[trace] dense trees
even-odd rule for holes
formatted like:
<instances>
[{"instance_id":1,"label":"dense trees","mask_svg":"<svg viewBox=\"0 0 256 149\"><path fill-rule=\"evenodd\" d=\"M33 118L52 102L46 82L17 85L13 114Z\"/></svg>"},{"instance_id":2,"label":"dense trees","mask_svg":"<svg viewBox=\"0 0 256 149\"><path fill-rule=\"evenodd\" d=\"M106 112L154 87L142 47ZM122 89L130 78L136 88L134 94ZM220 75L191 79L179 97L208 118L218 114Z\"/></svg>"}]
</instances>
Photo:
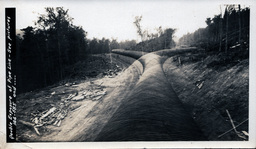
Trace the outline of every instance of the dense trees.
<instances>
[{"instance_id":1,"label":"dense trees","mask_svg":"<svg viewBox=\"0 0 256 149\"><path fill-rule=\"evenodd\" d=\"M174 36L175 29L169 28L168 28L159 34L151 34L154 35L149 37L148 39L137 44L130 49L133 49L139 51L150 52L165 49L169 49L173 48L176 45L173 39L173 34Z\"/></svg>"},{"instance_id":2,"label":"dense trees","mask_svg":"<svg viewBox=\"0 0 256 149\"><path fill-rule=\"evenodd\" d=\"M86 39L87 33L82 27L73 25L73 18L68 15L68 10L66 10L61 7L56 8L46 8L46 13L39 15L35 28L30 26L22 29L24 35L18 35L17 37L17 83L19 88L18 92L23 92L46 86L57 82L66 77L65 67L70 66L79 61L85 59L87 55L91 54L108 53L113 49L125 49L149 52L164 49L168 49L172 48L176 45L173 39L175 29L158 27L155 33L152 33L148 30L144 30L141 24L142 16L135 17L134 25L141 40L138 44L135 40L128 40L119 42L115 39L110 40L105 38L99 39ZM249 41L249 8L245 8L241 9L240 5L227 5L224 14L217 15L212 18L207 18L206 21L207 27L199 29L193 33L189 33L180 38L179 45L198 46L210 51L222 51L227 53L232 49L236 48L240 49L248 49Z\"/></svg>"},{"instance_id":3,"label":"dense trees","mask_svg":"<svg viewBox=\"0 0 256 149\"><path fill-rule=\"evenodd\" d=\"M119 43L114 39L111 40L103 38L99 40L95 38L91 40L86 38L87 34L82 27L73 25L73 19L68 15L68 11L61 7L53 8L47 7L49 8L45 8L47 14L40 14L34 28L30 26L22 29L23 33L16 36L17 40L17 59L18 63L17 82L19 90L19 93L32 90L50 85L62 80L68 75L65 68L72 65L77 62L86 58L90 54L109 53L111 49L122 48L127 48L134 44L135 41L126 41Z\"/></svg>"},{"instance_id":4,"label":"dense trees","mask_svg":"<svg viewBox=\"0 0 256 149\"><path fill-rule=\"evenodd\" d=\"M100 40L96 38L93 39L88 41L89 45L88 43L88 49L91 55L92 54L107 53L109 53L111 48L110 46L111 44L110 45L110 40L108 39L103 38Z\"/></svg>"},{"instance_id":5,"label":"dense trees","mask_svg":"<svg viewBox=\"0 0 256 149\"><path fill-rule=\"evenodd\" d=\"M198 46L199 46L209 51L227 52L231 49L238 48L241 50L247 48L249 44L249 15L250 11L249 8L240 9L240 5L227 5L224 14L217 15L212 18L207 18L205 22L206 22L207 26L206 28L201 28L196 31L193 33L189 33L185 35L181 38L179 40L179 45Z\"/></svg>"},{"instance_id":6,"label":"dense trees","mask_svg":"<svg viewBox=\"0 0 256 149\"><path fill-rule=\"evenodd\" d=\"M141 39L141 42L130 48L131 49L139 51L142 51L149 52L164 49L169 49L175 47L176 44L175 43L173 39L174 33L175 33L175 29L169 28L167 28L163 30L161 26L158 28L157 29L157 33L151 33L147 30L144 30L144 32L141 25L142 17L143 16L136 16L135 18L134 25L136 26L137 32Z\"/></svg>"},{"instance_id":7,"label":"dense trees","mask_svg":"<svg viewBox=\"0 0 256 149\"><path fill-rule=\"evenodd\" d=\"M22 29L24 33L23 37L17 35L17 50L18 70L17 79L18 83L19 91L22 92L45 86L52 84L64 78L65 74L64 70L65 66L71 65L80 60L84 58L88 52L86 36L87 33L81 27L73 25L72 22L73 19L68 15L68 10L65 10L61 7L57 7L56 9L52 8L46 8L46 14L40 15L36 23L36 27L29 27Z\"/></svg>"},{"instance_id":8,"label":"dense trees","mask_svg":"<svg viewBox=\"0 0 256 149\"><path fill-rule=\"evenodd\" d=\"M136 41L134 40L127 40L119 42L120 49L132 50L132 47L136 46Z\"/></svg>"}]
</instances>

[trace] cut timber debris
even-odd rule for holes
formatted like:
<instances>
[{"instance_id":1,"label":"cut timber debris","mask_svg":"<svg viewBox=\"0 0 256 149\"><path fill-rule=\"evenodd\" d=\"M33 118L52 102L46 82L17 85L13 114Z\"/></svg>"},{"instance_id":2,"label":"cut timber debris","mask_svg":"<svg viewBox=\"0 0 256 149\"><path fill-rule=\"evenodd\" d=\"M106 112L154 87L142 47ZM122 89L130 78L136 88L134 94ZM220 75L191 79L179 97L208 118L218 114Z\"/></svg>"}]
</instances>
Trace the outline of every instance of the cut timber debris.
<instances>
[{"instance_id":1,"label":"cut timber debris","mask_svg":"<svg viewBox=\"0 0 256 149\"><path fill-rule=\"evenodd\" d=\"M226 109L227 114L230 120L231 124L233 128L232 130L234 130L238 137L242 138L243 139L247 139L245 134L243 131L242 133L237 131L236 128L238 126L235 126L230 114L228 110ZM247 131L246 133L248 134ZM226 134L225 132L224 134ZM222 135L221 134L221 136L222 136ZM219 135L219 137L220 137L220 136Z\"/></svg>"},{"instance_id":2,"label":"cut timber debris","mask_svg":"<svg viewBox=\"0 0 256 149\"><path fill-rule=\"evenodd\" d=\"M249 135L246 131L242 131L243 134L247 136L249 136Z\"/></svg>"},{"instance_id":3,"label":"cut timber debris","mask_svg":"<svg viewBox=\"0 0 256 149\"><path fill-rule=\"evenodd\" d=\"M64 103L60 103L60 105L57 105L53 107L48 110L45 111L38 114L31 114L34 118L31 119L32 123L23 121L21 120L20 122L26 125L33 127L33 128L37 134L37 135L41 135L38 129L40 127L47 125L52 125L60 127L61 123L61 122L66 116L68 112L67 109L68 109L65 105Z\"/></svg>"},{"instance_id":4,"label":"cut timber debris","mask_svg":"<svg viewBox=\"0 0 256 149\"><path fill-rule=\"evenodd\" d=\"M228 110L226 108L226 111L227 113L233 128L236 133L237 133L237 131L232 119L230 114Z\"/></svg>"},{"instance_id":5,"label":"cut timber debris","mask_svg":"<svg viewBox=\"0 0 256 149\"><path fill-rule=\"evenodd\" d=\"M204 81L197 80L199 81L195 81L197 82L195 83L199 90L200 89L203 87L204 83Z\"/></svg>"},{"instance_id":6,"label":"cut timber debris","mask_svg":"<svg viewBox=\"0 0 256 149\"><path fill-rule=\"evenodd\" d=\"M51 95L55 95L57 93L55 91L51 93Z\"/></svg>"},{"instance_id":7,"label":"cut timber debris","mask_svg":"<svg viewBox=\"0 0 256 149\"><path fill-rule=\"evenodd\" d=\"M117 75L118 75L118 72L121 71L121 68L118 66L117 65L115 69L110 69L106 71L103 73L105 76L105 77L112 78Z\"/></svg>"},{"instance_id":8,"label":"cut timber debris","mask_svg":"<svg viewBox=\"0 0 256 149\"><path fill-rule=\"evenodd\" d=\"M218 136L218 138L219 138L232 131L234 128L230 129L224 133ZM247 121L249 120L247 119L235 126L236 129L238 127ZM247 131L246 133L248 134ZM243 132L243 131L242 130L242 132Z\"/></svg>"},{"instance_id":9,"label":"cut timber debris","mask_svg":"<svg viewBox=\"0 0 256 149\"><path fill-rule=\"evenodd\" d=\"M35 131L39 136L40 134L37 128L35 127L33 127Z\"/></svg>"},{"instance_id":10,"label":"cut timber debris","mask_svg":"<svg viewBox=\"0 0 256 149\"><path fill-rule=\"evenodd\" d=\"M21 123L25 125L29 126L33 128L37 134L37 135L41 135L40 134L36 126L32 123L21 120L20 121Z\"/></svg>"},{"instance_id":11,"label":"cut timber debris","mask_svg":"<svg viewBox=\"0 0 256 149\"><path fill-rule=\"evenodd\" d=\"M102 89L103 90L92 90L94 91L89 90L85 93L85 97L93 100L98 100L102 98L106 93L106 91Z\"/></svg>"},{"instance_id":12,"label":"cut timber debris","mask_svg":"<svg viewBox=\"0 0 256 149\"><path fill-rule=\"evenodd\" d=\"M52 113L56 110L56 107L52 107L49 111L40 117L39 120L42 120L43 119Z\"/></svg>"},{"instance_id":13,"label":"cut timber debris","mask_svg":"<svg viewBox=\"0 0 256 149\"><path fill-rule=\"evenodd\" d=\"M75 92L75 93L69 95L66 99L67 100L71 99L79 94L77 93L79 92Z\"/></svg>"},{"instance_id":14,"label":"cut timber debris","mask_svg":"<svg viewBox=\"0 0 256 149\"><path fill-rule=\"evenodd\" d=\"M61 120L59 120L59 123L58 121L57 125L59 128L61 124Z\"/></svg>"},{"instance_id":15,"label":"cut timber debris","mask_svg":"<svg viewBox=\"0 0 256 149\"><path fill-rule=\"evenodd\" d=\"M87 90L82 93L82 95L80 95L81 99L81 100L85 98L88 99L90 99L94 101L97 100L101 99L105 94L106 96L106 91L103 86L101 86L103 83L103 81L96 83L95 82L91 82L90 89ZM74 99L73 97L72 101ZM84 98L82 98L83 96Z\"/></svg>"},{"instance_id":16,"label":"cut timber debris","mask_svg":"<svg viewBox=\"0 0 256 149\"><path fill-rule=\"evenodd\" d=\"M31 130L37 134L38 135L43 135L42 131L41 133L39 132L41 127L45 127L49 125L60 127L63 121L68 114L69 111L76 111L82 107L87 106L85 105L74 108L73 104L77 101L80 101L85 99L89 99L95 101L102 99L103 96L106 95L106 91L104 86L102 86L103 82L104 81L100 80L98 81L90 81L90 85L88 85L88 89L85 91L72 90L72 92L68 94L61 98L60 102L55 103L57 104L49 104L50 107L47 108L47 110L43 107L42 106L39 110L35 109L35 112L31 114L30 122L22 121L20 122L25 125L30 126ZM50 94L49 98L57 94L57 91L54 91ZM74 84L65 84L69 86ZM72 107L73 105L73 110L72 110L71 106Z\"/></svg>"},{"instance_id":17,"label":"cut timber debris","mask_svg":"<svg viewBox=\"0 0 256 149\"><path fill-rule=\"evenodd\" d=\"M83 93L83 95L88 96L89 96L93 94L91 90L90 89L86 91Z\"/></svg>"},{"instance_id":18,"label":"cut timber debris","mask_svg":"<svg viewBox=\"0 0 256 149\"><path fill-rule=\"evenodd\" d=\"M66 83L67 84L63 85L67 87L72 86L72 83Z\"/></svg>"},{"instance_id":19,"label":"cut timber debris","mask_svg":"<svg viewBox=\"0 0 256 149\"><path fill-rule=\"evenodd\" d=\"M74 97L70 100L75 101L77 101L82 100L86 97L82 95L77 95L79 96Z\"/></svg>"},{"instance_id":20,"label":"cut timber debris","mask_svg":"<svg viewBox=\"0 0 256 149\"><path fill-rule=\"evenodd\" d=\"M53 125L56 126L60 127L61 124L61 120L56 120Z\"/></svg>"},{"instance_id":21,"label":"cut timber debris","mask_svg":"<svg viewBox=\"0 0 256 149\"><path fill-rule=\"evenodd\" d=\"M34 127L34 124L32 123L21 120L19 120L21 123L25 125Z\"/></svg>"},{"instance_id":22,"label":"cut timber debris","mask_svg":"<svg viewBox=\"0 0 256 149\"><path fill-rule=\"evenodd\" d=\"M102 96L97 96L99 97L96 97L92 99L93 101L98 100L102 98Z\"/></svg>"}]
</instances>

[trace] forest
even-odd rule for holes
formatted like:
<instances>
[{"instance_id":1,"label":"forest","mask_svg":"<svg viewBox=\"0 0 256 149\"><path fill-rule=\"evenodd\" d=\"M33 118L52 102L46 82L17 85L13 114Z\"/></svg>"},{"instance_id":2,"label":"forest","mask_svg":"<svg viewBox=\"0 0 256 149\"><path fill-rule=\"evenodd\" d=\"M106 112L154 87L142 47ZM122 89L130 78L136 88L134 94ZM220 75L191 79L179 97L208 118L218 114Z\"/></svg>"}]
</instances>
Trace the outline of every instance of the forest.
<instances>
[{"instance_id":1,"label":"forest","mask_svg":"<svg viewBox=\"0 0 256 149\"><path fill-rule=\"evenodd\" d=\"M49 85L61 80L65 77L64 67L68 65L72 65L85 57L88 50L87 45L86 33L82 27L76 26L72 24L72 18L68 15L68 11L60 7L55 8L46 8L47 15L40 15L36 23L36 27L28 27L21 30L25 33L22 37L20 36L16 36L17 46L17 82L19 90L18 94L22 92L28 91Z\"/></svg>"},{"instance_id":2,"label":"forest","mask_svg":"<svg viewBox=\"0 0 256 149\"><path fill-rule=\"evenodd\" d=\"M207 28L201 28L197 30L193 33L188 33L179 39L179 45L183 45L200 47L205 49L208 51L213 51L224 52L226 53L235 48L238 48L242 50L248 49L249 42L249 38L250 12L249 8L241 9L240 5L227 5L224 14L215 15L213 18L207 18L205 22L207 24Z\"/></svg>"},{"instance_id":3,"label":"forest","mask_svg":"<svg viewBox=\"0 0 256 149\"><path fill-rule=\"evenodd\" d=\"M176 46L193 46L201 48L208 52L223 53L237 55L244 58L248 58L249 54L249 16L250 12L249 8L240 8L240 5L227 5L223 14L222 13L211 18L206 18L207 27L198 29L193 33L189 33L180 38L178 44L173 41L176 29L170 28L162 28L161 26L156 29L156 33L151 33L147 30L143 30L142 25L141 27L142 16L136 16L134 22L132 22L137 30L138 37L140 37L140 42L133 40L129 40L118 42L116 38L108 39L104 38L100 39L95 38L91 39L86 38L88 33L80 26L73 25L73 18L69 16L68 11L61 7L51 8L49 7L45 8L47 14L41 14L39 15L34 27L29 26L23 29L22 28L23 35L18 34L16 37L17 47L17 76L18 94L25 92L30 91L51 85L64 79L68 74L65 68L85 59L91 54L110 53L112 49L122 49L149 52L165 49L170 49Z\"/></svg>"},{"instance_id":4,"label":"forest","mask_svg":"<svg viewBox=\"0 0 256 149\"><path fill-rule=\"evenodd\" d=\"M72 23L73 18L68 15L68 10L66 10L62 7L53 8L47 7L49 8L45 8L47 14L41 14L35 24L37 26L33 27L29 26L21 30L23 31L23 35L18 34L16 37L17 49L17 83L19 88L18 93L21 93L48 86L53 84L64 79L68 75L65 71L67 66L71 66L77 62L83 60L87 58L89 54L109 53L111 49L115 48L119 48L119 43L115 40L110 41L110 40L103 38L99 40L95 38L91 40L86 38L87 33L81 26L77 26Z\"/></svg>"}]
</instances>

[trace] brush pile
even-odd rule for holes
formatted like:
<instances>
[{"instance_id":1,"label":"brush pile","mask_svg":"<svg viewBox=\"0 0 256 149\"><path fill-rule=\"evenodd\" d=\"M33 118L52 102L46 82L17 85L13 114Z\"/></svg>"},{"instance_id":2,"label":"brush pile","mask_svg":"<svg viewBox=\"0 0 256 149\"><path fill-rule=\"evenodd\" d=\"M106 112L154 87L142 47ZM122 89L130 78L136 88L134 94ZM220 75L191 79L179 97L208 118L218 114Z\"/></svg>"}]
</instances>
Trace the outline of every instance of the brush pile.
<instances>
[{"instance_id":1,"label":"brush pile","mask_svg":"<svg viewBox=\"0 0 256 149\"><path fill-rule=\"evenodd\" d=\"M25 120L20 120L21 123L31 128L35 131L37 135L41 135L40 131L39 133L39 128L50 125L58 127L60 127L62 122L68 114L69 111L73 111L75 109L70 106L76 102L81 101L86 99L88 100L97 101L103 98L103 96L107 94L107 92L104 86L102 86L103 82L97 83L91 81L87 88L89 88L85 91L75 91L64 97L60 99L60 102L54 104L50 104L49 108L48 108L42 112L37 111L39 110L34 110L37 112L32 112L31 115L30 122L24 121ZM54 99L54 96L58 96L58 95L55 91L53 92L52 92L48 98L50 100L51 98ZM64 87L70 87L68 86L64 85L66 86Z\"/></svg>"}]
</instances>

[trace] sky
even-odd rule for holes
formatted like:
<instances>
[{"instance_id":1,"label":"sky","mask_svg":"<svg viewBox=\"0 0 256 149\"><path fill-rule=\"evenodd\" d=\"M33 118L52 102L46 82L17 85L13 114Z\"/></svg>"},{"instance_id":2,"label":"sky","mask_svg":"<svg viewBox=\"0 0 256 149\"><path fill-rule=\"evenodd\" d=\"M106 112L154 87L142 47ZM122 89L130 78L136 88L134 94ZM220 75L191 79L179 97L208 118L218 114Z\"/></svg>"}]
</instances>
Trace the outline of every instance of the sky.
<instances>
[{"instance_id":1,"label":"sky","mask_svg":"<svg viewBox=\"0 0 256 149\"><path fill-rule=\"evenodd\" d=\"M61 6L65 9L69 9L69 15L74 18L73 25L82 26L84 30L88 33L87 37L91 39L94 37L100 39L104 37L110 39L117 39L118 41L131 40L133 39L138 40L140 39L136 32L136 28L134 24L135 16L142 16L141 26L143 30L147 29L150 33L155 33L157 28L161 26L164 28L176 28L176 34L175 32L176 39L180 38L182 35L193 32L199 28L206 27L205 19L209 17L214 17L214 15L220 14L222 7L222 12L224 12L224 7L223 3L217 1L213 2L209 1L198 1L192 0L188 1L171 1L163 0L159 1L153 0L142 0L138 1L132 0L116 1L118 0L106 1L75 1L73 2L65 0L63 1L37 1L35 2L31 1L16 3L17 19L16 17L17 25L17 29L21 29L30 26L34 26L34 21L37 20L38 13L43 14L45 13L44 7L54 7Z\"/></svg>"}]
</instances>

